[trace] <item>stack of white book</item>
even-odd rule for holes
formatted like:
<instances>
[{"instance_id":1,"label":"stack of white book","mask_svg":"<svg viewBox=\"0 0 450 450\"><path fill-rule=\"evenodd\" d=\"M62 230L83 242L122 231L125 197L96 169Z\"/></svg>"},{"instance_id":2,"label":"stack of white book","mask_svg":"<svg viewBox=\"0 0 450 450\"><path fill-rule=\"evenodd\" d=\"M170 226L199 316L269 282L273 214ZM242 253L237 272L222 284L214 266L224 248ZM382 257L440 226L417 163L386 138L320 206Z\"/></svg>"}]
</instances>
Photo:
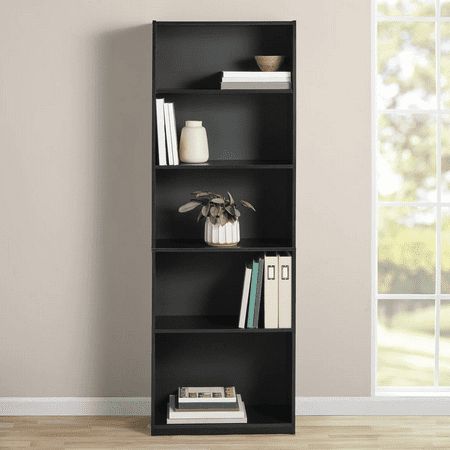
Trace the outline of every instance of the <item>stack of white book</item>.
<instances>
[{"instance_id":1,"label":"stack of white book","mask_svg":"<svg viewBox=\"0 0 450 450\"><path fill-rule=\"evenodd\" d=\"M265 255L257 260L255 260L245 268L240 314L238 328L259 328L262 324L264 328L292 328L292 255ZM262 310L264 313L264 323L260 318Z\"/></svg>"},{"instance_id":2,"label":"stack of white book","mask_svg":"<svg viewBox=\"0 0 450 450\"><path fill-rule=\"evenodd\" d=\"M287 71L271 72L249 71L223 71L221 86L221 89L291 89L291 72Z\"/></svg>"},{"instance_id":3,"label":"stack of white book","mask_svg":"<svg viewBox=\"0 0 450 450\"><path fill-rule=\"evenodd\" d=\"M165 103L164 98L157 98L156 103L157 140L159 165L163 166L167 165L179 165L178 146L175 116L173 103Z\"/></svg>"},{"instance_id":4,"label":"stack of white book","mask_svg":"<svg viewBox=\"0 0 450 450\"><path fill-rule=\"evenodd\" d=\"M167 424L195 424L238 423L247 423L247 418L245 406L240 394L236 394L235 387L178 387L178 395L170 395L167 407Z\"/></svg>"}]
</instances>

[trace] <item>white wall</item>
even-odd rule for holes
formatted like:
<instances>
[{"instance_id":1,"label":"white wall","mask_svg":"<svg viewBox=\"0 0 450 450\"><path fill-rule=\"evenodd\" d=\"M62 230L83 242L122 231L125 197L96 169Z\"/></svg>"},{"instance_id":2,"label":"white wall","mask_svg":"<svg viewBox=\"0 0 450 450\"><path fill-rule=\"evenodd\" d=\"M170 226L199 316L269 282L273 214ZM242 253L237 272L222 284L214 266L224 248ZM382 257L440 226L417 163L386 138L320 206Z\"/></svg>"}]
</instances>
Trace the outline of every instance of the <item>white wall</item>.
<instances>
[{"instance_id":1,"label":"white wall","mask_svg":"<svg viewBox=\"0 0 450 450\"><path fill-rule=\"evenodd\" d=\"M369 396L370 390L370 0L226 0L126 0L1 0L0 9L0 396L148 396L150 391L150 140L151 20L297 20L298 52L298 293L297 394L305 396Z\"/></svg>"}]
</instances>

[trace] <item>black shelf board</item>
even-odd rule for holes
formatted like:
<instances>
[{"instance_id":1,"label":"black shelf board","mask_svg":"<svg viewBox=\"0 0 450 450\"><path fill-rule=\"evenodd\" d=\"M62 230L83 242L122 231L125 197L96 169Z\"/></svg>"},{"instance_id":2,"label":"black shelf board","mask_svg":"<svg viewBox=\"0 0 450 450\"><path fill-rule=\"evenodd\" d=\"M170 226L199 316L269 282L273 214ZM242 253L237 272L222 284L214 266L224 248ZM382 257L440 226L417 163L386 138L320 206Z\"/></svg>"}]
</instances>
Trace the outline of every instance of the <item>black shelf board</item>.
<instances>
[{"instance_id":1,"label":"black shelf board","mask_svg":"<svg viewBox=\"0 0 450 450\"><path fill-rule=\"evenodd\" d=\"M181 163L178 165L155 166L156 170L198 170L231 169L293 169L293 164L283 161L274 161L276 160L268 161L242 160L211 160L206 163L198 164L189 164Z\"/></svg>"},{"instance_id":2,"label":"black shelf board","mask_svg":"<svg viewBox=\"0 0 450 450\"><path fill-rule=\"evenodd\" d=\"M277 252L288 251L292 252L296 249L289 243L291 241L274 239L270 240L262 239L241 239L240 243L236 246L230 247L216 247L208 246L205 242L200 239L190 240L156 239L153 247L153 251L158 252Z\"/></svg>"},{"instance_id":3,"label":"black shelf board","mask_svg":"<svg viewBox=\"0 0 450 450\"><path fill-rule=\"evenodd\" d=\"M182 89L184 88L174 89L163 88L161 89L156 89L156 95L176 95L180 94L195 95L220 95L253 94L292 94L294 89L222 89Z\"/></svg>"},{"instance_id":4,"label":"black shelf board","mask_svg":"<svg viewBox=\"0 0 450 450\"><path fill-rule=\"evenodd\" d=\"M259 405L255 406L246 404L246 408L248 423L226 424L167 424L157 423L152 425L151 431L153 435L186 434L244 434L248 433L255 434L263 433L284 434L291 434L295 432L295 424L288 420L291 410L289 406ZM165 420L166 409L164 406L164 410L157 411L159 421Z\"/></svg>"},{"instance_id":5,"label":"black shelf board","mask_svg":"<svg viewBox=\"0 0 450 450\"><path fill-rule=\"evenodd\" d=\"M242 329L237 327L239 317L235 316L157 316L155 319L155 333L170 333L174 334L197 333L281 333L289 333L293 330L284 328L269 329L263 328L248 328Z\"/></svg>"}]
</instances>

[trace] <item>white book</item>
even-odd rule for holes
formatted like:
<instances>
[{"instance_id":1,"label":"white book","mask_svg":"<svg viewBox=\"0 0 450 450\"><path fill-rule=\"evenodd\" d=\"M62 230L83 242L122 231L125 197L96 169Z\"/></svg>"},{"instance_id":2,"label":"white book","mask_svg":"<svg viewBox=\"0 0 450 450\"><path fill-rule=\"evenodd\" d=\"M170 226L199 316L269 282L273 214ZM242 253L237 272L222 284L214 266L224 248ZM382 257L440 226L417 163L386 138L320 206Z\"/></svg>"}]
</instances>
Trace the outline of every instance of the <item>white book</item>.
<instances>
[{"instance_id":1,"label":"white book","mask_svg":"<svg viewBox=\"0 0 450 450\"><path fill-rule=\"evenodd\" d=\"M176 410L176 395L169 395L169 411L168 418L173 419L202 419L207 418L211 419L216 418L226 418L243 419L245 416L245 411L243 402L240 395L238 393L237 398L239 409L235 411L231 410L202 410L190 411Z\"/></svg>"},{"instance_id":2,"label":"white book","mask_svg":"<svg viewBox=\"0 0 450 450\"><path fill-rule=\"evenodd\" d=\"M168 103L164 103L164 116L165 132L167 149L167 153L169 165L174 165L172 149L172 143L170 125L170 118L169 107Z\"/></svg>"},{"instance_id":3,"label":"white book","mask_svg":"<svg viewBox=\"0 0 450 450\"><path fill-rule=\"evenodd\" d=\"M262 82L266 83L281 82L290 82L292 78L288 77L275 77L277 78L271 77L222 77L222 82Z\"/></svg>"},{"instance_id":4,"label":"white book","mask_svg":"<svg viewBox=\"0 0 450 450\"><path fill-rule=\"evenodd\" d=\"M174 165L179 165L178 146L177 138L176 123L174 109L174 104L172 103L168 103L169 107L169 114L170 124L172 149L173 159Z\"/></svg>"},{"instance_id":5,"label":"white book","mask_svg":"<svg viewBox=\"0 0 450 450\"><path fill-rule=\"evenodd\" d=\"M165 138L164 115L164 99L156 99L156 113L157 133L158 155L158 161L159 165L163 166L167 165L166 152Z\"/></svg>"},{"instance_id":6,"label":"white book","mask_svg":"<svg viewBox=\"0 0 450 450\"><path fill-rule=\"evenodd\" d=\"M278 270L279 288L279 295L278 300L279 318L278 322L279 328L291 328L292 324L291 320L292 302L292 256L278 256L279 266Z\"/></svg>"},{"instance_id":7,"label":"white book","mask_svg":"<svg viewBox=\"0 0 450 450\"><path fill-rule=\"evenodd\" d=\"M278 256L265 256L264 261L264 328L278 328L278 283L279 285L278 276Z\"/></svg>"},{"instance_id":8,"label":"white book","mask_svg":"<svg viewBox=\"0 0 450 450\"><path fill-rule=\"evenodd\" d=\"M241 302L241 307L240 312L239 323L238 327L243 329L245 327L247 310L248 308L249 294L252 268L247 266L245 269L244 281Z\"/></svg>"},{"instance_id":9,"label":"white book","mask_svg":"<svg viewBox=\"0 0 450 450\"><path fill-rule=\"evenodd\" d=\"M291 82L274 82L270 83L264 82L257 82L254 81L250 82L221 82L221 89L291 89Z\"/></svg>"},{"instance_id":10,"label":"white book","mask_svg":"<svg viewBox=\"0 0 450 450\"><path fill-rule=\"evenodd\" d=\"M236 77L251 78L280 78L286 77L291 78L291 71L276 71L272 72L252 71L222 71L223 77L232 78Z\"/></svg>"}]
</instances>

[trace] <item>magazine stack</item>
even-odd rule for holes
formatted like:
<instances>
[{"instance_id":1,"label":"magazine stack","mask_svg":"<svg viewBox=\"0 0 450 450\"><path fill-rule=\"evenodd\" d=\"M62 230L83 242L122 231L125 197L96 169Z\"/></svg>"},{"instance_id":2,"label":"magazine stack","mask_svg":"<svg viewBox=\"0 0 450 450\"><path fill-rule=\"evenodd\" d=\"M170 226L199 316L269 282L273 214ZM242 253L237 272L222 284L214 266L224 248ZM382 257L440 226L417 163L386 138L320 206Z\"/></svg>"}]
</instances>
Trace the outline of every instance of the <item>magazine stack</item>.
<instances>
[{"instance_id":1,"label":"magazine stack","mask_svg":"<svg viewBox=\"0 0 450 450\"><path fill-rule=\"evenodd\" d=\"M230 423L247 423L247 418L245 406L240 394L236 394L235 387L179 387L176 395L170 395L167 407L167 424L207 424Z\"/></svg>"}]
</instances>

